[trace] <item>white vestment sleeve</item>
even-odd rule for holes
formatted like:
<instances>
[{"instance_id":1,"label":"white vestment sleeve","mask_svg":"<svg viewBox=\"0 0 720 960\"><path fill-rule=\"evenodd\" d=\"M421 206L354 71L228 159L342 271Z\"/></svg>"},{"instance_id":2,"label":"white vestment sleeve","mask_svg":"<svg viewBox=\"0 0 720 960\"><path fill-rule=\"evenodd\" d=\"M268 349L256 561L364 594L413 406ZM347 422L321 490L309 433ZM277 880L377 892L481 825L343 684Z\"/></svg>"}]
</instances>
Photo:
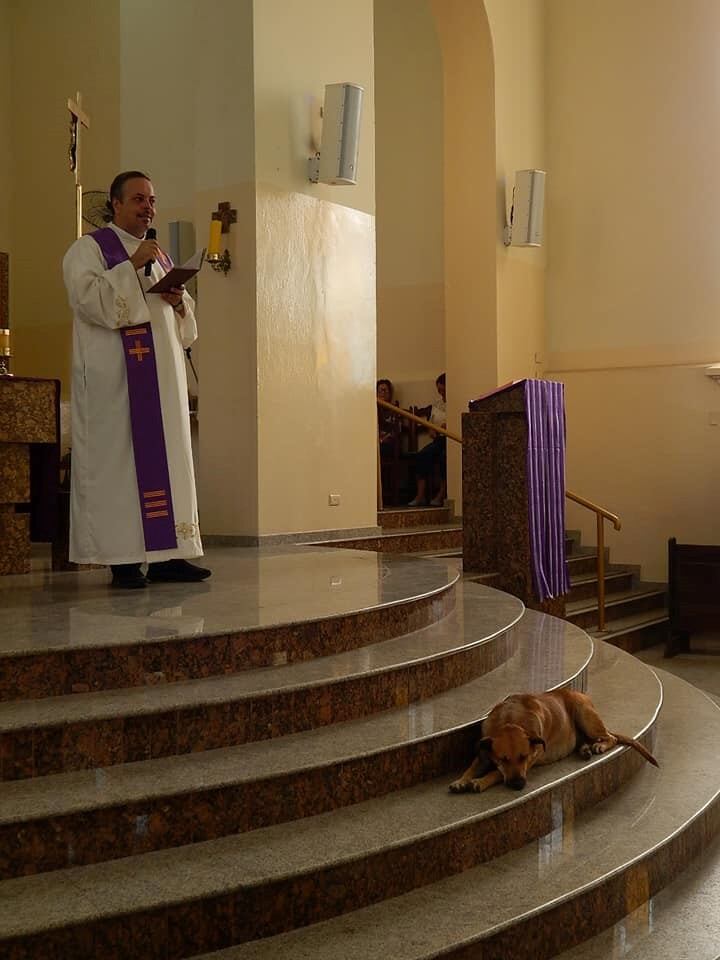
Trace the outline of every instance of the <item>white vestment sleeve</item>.
<instances>
[{"instance_id":1,"label":"white vestment sleeve","mask_svg":"<svg viewBox=\"0 0 720 960\"><path fill-rule=\"evenodd\" d=\"M77 317L89 323L114 329L150 322L150 314L133 264L128 260L108 270L98 244L88 235L77 240L68 251L63 262L63 272L71 307Z\"/></svg>"},{"instance_id":2,"label":"white vestment sleeve","mask_svg":"<svg viewBox=\"0 0 720 960\"><path fill-rule=\"evenodd\" d=\"M196 320L194 312L194 299L185 291L183 295L183 304L185 311L184 316L177 315L178 329L183 349L191 346L197 338L198 333Z\"/></svg>"}]
</instances>

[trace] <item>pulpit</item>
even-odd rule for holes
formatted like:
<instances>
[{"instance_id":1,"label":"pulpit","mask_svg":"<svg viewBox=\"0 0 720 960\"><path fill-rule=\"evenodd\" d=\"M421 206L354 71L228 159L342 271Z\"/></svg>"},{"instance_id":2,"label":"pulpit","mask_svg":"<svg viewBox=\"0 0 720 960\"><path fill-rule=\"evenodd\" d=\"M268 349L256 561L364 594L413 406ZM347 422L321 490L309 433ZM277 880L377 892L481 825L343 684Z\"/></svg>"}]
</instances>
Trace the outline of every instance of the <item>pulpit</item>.
<instances>
[{"instance_id":1,"label":"pulpit","mask_svg":"<svg viewBox=\"0 0 720 960\"><path fill-rule=\"evenodd\" d=\"M0 575L30 572L30 540L49 542L55 538L57 526L60 432L59 425L59 381L7 376L0 376Z\"/></svg>"},{"instance_id":2,"label":"pulpit","mask_svg":"<svg viewBox=\"0 0 720 960\"><path fill-rule=\"evenodd\" d=\"M463 450L463 551L465 572L498 573L497 587L519 597L527 607L563 617L569 582L565 560L564 509L565 428L562 384L541 380L522 380L505 386L469 404L469 411L462 416Z\"/></svg>"}]
</instances>

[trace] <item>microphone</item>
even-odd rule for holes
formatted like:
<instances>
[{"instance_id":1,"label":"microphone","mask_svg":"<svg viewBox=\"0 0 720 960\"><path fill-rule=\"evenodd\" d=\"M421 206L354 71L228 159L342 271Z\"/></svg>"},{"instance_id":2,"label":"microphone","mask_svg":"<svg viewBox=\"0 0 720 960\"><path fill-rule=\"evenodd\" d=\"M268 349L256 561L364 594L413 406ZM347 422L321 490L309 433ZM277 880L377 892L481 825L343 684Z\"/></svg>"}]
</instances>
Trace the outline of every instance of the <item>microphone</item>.
<instances>
[{"instance_id":1,"label":"microphone","mask_svg":"<svg viewBox=\"0 0 720 960\"><path fill-rule=\"evenodd\" d=\"M152 267L154 260L151 259L145 264L144 273L145 277L151 277ZM150 227L146 232L145 239L148 240L152 240L156 239L157 234L154 228Z\"/></svg>"}]
</instances>

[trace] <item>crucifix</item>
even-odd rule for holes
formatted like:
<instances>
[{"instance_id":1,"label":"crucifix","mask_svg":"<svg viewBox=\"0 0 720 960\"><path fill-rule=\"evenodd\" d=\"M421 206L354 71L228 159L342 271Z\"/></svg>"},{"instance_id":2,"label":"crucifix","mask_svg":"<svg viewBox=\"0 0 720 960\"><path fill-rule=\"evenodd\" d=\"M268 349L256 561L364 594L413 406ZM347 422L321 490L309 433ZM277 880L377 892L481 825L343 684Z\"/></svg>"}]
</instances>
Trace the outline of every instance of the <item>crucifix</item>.
<instances>
[{"instance_id":1,"label":"crucifix","mask_svg":"<svg viewBox=\"0 0 720 960\"><path fill-rule=\"evenodd\" d=\"M230 229L230 224L237 223L237 209L231 209L230 202L218 202L218 210L212 213L211 219L222 222L221 234L228 233Z\"/></svg>"},{"instance_id":2,"label":"crucifix","mask_svg":"<svg viewBox=\"0 0 720 960\"><path fill-rule=\"evenodd\" d=\"M67 106L70 113L70 133L69 156L70 171L74 173L75 179L76 207L76 237L79 238L82 234L82 186L80 176L80 156L81 130L83 126L88 130L90 126L90 120L87 114L81 109L81 95L79 90L76 94L76 100L68 99Z\"/></svg>"}]
</instances>

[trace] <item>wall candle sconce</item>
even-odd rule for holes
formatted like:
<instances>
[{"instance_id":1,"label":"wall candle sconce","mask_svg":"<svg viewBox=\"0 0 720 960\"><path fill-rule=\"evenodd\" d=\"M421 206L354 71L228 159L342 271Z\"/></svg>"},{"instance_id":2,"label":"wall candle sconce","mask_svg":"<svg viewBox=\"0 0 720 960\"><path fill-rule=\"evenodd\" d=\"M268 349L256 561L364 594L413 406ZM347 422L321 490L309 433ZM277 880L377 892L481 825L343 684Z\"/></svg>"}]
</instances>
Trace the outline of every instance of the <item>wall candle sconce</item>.
<instances>
[{"instance_id":1,"label":"wall candle sconce","mask_svg":"<svg viewBox=\"0 0 720 960\"><path fill-rule=\"evenodd\" d=\"M227 247L221 255L220 249L221 245L221 235L229 232L231 223L237 223L237 211L231 208L229 202L220 202L218 206L218 210L212 213L208 246L206 255L206 259L214 270L227 275L231 265L231 258Z\"/></svg>"},{"instance_id":2,"label":"wall candle sconce","mask_svg":"<svg viewBox=\"0 0 720 960\"><path fill-rule=\"evenodd\" d=\"M0 376L10 376L10 361L11 357L10 342L10 329L6 328L0 328Z\"/></svg>"}]
</instances>

